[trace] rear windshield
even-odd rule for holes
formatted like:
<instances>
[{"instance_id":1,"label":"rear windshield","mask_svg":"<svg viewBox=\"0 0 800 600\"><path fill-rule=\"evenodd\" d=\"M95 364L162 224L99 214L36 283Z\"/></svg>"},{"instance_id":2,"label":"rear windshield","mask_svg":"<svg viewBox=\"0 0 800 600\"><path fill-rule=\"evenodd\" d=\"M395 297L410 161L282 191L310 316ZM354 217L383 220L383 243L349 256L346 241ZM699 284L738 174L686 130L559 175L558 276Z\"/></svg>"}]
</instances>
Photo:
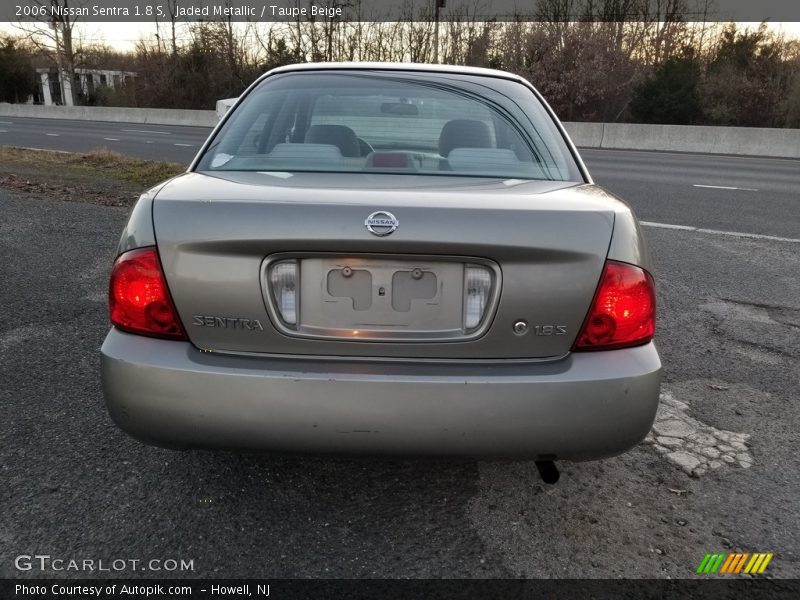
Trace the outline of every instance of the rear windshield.
<instances>
[{"instance_id":1,"label":"rear windshield","mask_svg":"<svg viewBox=\"0 0 800 600\"><path fill-rule=\"evenodd\" d=\"M214 138L197 165L197 171L348 172L392 173L572 181L582 181L581 175L559 131L535 95L527 87L509 80L488 77L422 73L331 71L323 72L297 72L269 77L247 96Z\"/></svg>"}]
</instances>

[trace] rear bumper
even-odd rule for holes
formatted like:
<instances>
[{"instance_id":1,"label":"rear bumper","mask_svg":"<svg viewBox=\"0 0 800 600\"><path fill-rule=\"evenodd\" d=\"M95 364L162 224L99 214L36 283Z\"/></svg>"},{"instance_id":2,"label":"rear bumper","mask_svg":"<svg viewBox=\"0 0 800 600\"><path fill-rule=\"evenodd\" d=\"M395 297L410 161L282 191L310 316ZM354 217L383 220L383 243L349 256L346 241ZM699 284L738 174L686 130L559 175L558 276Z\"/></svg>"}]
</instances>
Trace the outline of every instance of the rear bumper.
<instances>
[{"instance_id":1,"label":"rear bumper","mask_svg":"<svg viewBox=\"0 0 800 600\"><path fill-rule=\"evenodd\" d=\"M651 428L658 402L661 366L654 344L606 352L574 353L559 361L544 363L461 364L334 361L230 356L202 353L189 343L159 340L132 335L111 329L102 347L102 376L105 399L112 418L123 430L144 441L167 446L253 449L296 452L551 457L574 460L594 459L621 453L638 443Z\"/></svg>"}]
</instances>

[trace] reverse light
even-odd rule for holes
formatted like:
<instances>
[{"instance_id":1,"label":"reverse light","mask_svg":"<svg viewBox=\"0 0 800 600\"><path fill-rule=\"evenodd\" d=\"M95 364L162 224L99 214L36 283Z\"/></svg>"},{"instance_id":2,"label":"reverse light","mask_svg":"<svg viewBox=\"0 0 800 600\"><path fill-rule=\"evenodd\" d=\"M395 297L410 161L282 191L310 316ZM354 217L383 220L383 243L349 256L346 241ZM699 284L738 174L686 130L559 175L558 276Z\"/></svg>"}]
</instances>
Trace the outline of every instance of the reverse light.
<instances>
[{"instance_id":1,"label":"reverse light","mask_svg":"<svg viewBox=\"0 0 800 600\"><path fill-rule=\"evenodd\" d=\"M464 270L464 305L463 324L465 332L476 328L482 322L492 289L492 275L490 270L484 266L468 264Z\"/></svg>"},{"instance_id":2,"label":"reverse light","mask_svg":"<svg viewBox=\"0 0 800 600\"><path fill-rule=\"evenodd\" d=\"M113 266L110 279L109 296L110 319L114 326L127 332L156 337L185 340L186 336L182 327L168 290L156 249L152 246L127 252L118 257Z\"/></svg>"},{"instance_id":3,"label":"reverse light","mask_svg":"<svg viewBox=\"0 0 800 600\"><path fill-rule=\"evenodd\" d=\"M298 301L297 287L298 283L298 262L294 260L284 260L270 266L269 277L271 288L275 303L281 318L286 324L293 326L297 325Z\"/></svg>"},{"instance_id":4,"label":"reverse light","mask_svg":"<svg viewBox=\"0 0 800 600\"><path fill-rule=\"evenodd\" d=\"M605 265L592 305L575 344L573 350L582 351L615 349L645 344L652 339L655 331L655 320L656 304L654 282L649 273L639 267L630 264L608 260Z\"/></svg>"}]
</instances>

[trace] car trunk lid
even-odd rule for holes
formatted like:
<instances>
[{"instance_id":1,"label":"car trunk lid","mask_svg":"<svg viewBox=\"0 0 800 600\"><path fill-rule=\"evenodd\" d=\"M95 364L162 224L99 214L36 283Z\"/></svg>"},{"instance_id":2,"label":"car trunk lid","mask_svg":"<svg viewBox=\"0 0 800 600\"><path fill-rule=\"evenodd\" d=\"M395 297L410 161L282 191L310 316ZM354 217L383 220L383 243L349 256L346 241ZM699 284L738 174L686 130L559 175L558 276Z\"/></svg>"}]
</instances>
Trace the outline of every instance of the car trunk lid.
<instances>
[{"instance_id":1,"label":"car trunk lid","mask_svg":"<svg viewBox=\"0 0 800 600\"><path fill-rule=\"evenodd\" d=\"M589 308L608 250L614 223L614 202L597 187L564 182L403 175L235 172L220 174L189 173L171 182L158 194L154 206L155 234L166 279L187 334L195 345L206 350L243 353L415 359L536 359L562 356L569 351ZM298 264L296 323L289 323L279 308L269 267L283 261ZM469 269L490 279L481 317L473 328L465 325L470 290ZM398 223L389 235L375 235L366 226L372 213L389 213ZM385 229L391 223L374 222Z\"/></svg>"}]
</instances>

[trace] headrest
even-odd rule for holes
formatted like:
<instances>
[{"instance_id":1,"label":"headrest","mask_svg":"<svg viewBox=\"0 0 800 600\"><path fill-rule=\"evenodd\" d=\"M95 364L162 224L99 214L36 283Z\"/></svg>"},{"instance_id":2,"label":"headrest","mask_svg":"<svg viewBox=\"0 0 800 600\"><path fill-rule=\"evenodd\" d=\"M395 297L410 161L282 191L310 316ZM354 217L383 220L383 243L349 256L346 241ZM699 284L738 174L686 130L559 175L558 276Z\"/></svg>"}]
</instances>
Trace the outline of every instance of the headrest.
<instances>
[{"instance_id":1,"label":"headrest","mask_svg":"<svg viewBox=\"0 0 800 600\"><path fill-rule=\"evenodd\" d=\"M442 129L439 140L439 152L441 156L447 157L454 148L488 148L492 146L491 136L488 125L484 122L475 120L461 119L456 119L447 122Z\"/></svg>"},{"instance_id":2,"label":"headrest","mask_svg":"<svg viewBox=\"0 0 800 600\"><path fill-rule=\"evenodd\" d=\"M351 128L341 125L320 124L312 125L307 131L305 139L305 143L326 144L337 146L344 157L356 157L360 156L360 147L356 134Z\"/></svg>"}]
</instances>

